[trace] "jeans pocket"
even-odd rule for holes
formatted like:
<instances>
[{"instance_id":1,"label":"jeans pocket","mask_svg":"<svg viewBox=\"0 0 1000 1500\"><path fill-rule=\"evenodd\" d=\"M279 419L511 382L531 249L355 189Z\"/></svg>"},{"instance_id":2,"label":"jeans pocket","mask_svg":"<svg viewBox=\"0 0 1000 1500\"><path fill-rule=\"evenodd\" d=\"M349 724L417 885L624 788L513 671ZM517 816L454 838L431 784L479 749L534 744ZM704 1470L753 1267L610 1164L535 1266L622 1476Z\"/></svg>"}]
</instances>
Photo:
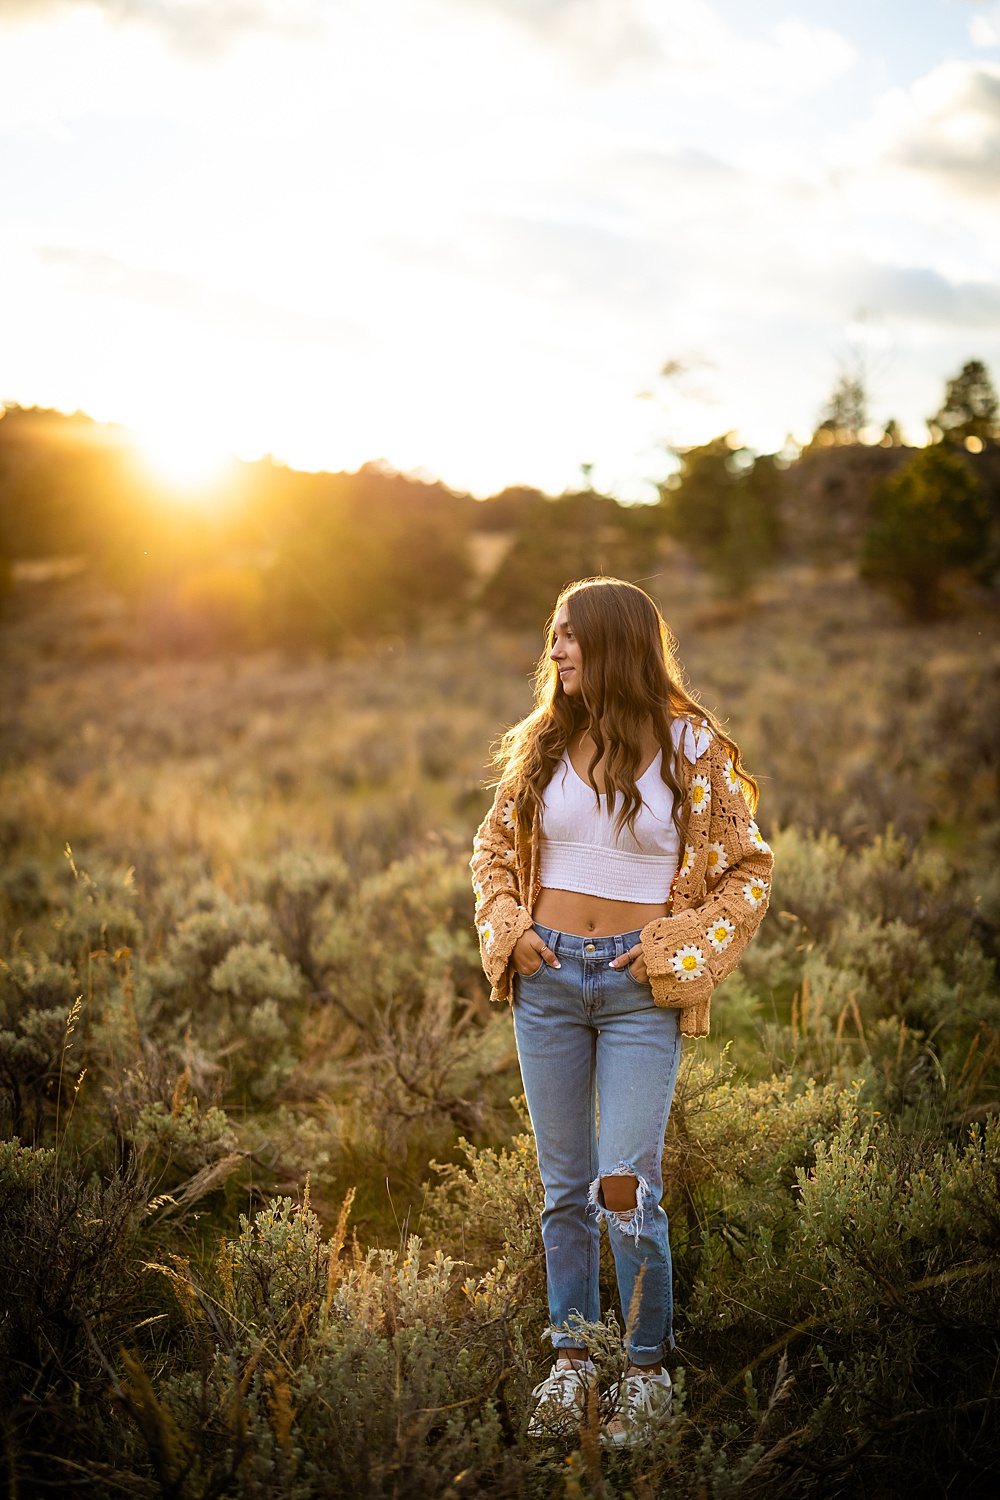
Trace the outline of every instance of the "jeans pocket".
<instances>
[{"instance_id":1,"label":"jeans pocket","mask_svg":"<svg viewBox=\"0 0 1000 1500\"><path fill-rule=\"evenodd\" d=\"M630 965L626 965L623 971L632 984L637 987L646 990L650 990L651 986L648 977L644 980L640 981L632 974Z\"/></svg>"},{"instance_id":2,"label":"jeans pocket","mask_svg":"<svg viewBox=\"0 0 1000 1500\"><path fill-rule=\"evenodd\" d=\"M537 978L548 966L543 958L537 969L526 975L516 971L518 978L523 982L531 982Z\"/></svg>"}]
</instances>

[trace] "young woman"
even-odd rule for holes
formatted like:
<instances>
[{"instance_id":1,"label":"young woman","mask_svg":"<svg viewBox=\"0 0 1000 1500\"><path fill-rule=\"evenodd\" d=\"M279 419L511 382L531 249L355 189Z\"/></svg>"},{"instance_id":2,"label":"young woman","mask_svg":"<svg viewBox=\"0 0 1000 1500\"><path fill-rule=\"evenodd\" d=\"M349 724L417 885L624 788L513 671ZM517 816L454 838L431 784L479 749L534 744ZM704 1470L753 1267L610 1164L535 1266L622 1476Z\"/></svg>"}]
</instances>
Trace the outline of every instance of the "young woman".
<instances>
[{"instance_id":1,"label":"young woman","mask_svg":"<svg viewBox=\"0 0 1000 1500\"><path fill-rule=\"evenodd\" d=\"M608 1221L630 1362L609 1436L630 1441L641 1413L651 1417L669 1401L670 1381L662 1362L673 1345L671 1271L667 1218L661 1204L661 1151L684 1037L708 1034L711 990L731 971L766 909L772 856L752 817L757 791L735 744L683 688L665 624L650 597L630 583L600 577L573 584L558 599L536 675L536 709L502 739L496 800L478 832L472 861L482 962L496 1001L512 1000L516 1041L545 1194L542 1222L554 1366L539 1388L530 1432L573 1424L594 1371L581 1325L598 1321L599 1223Z\"/></svg>"}]
</instances>

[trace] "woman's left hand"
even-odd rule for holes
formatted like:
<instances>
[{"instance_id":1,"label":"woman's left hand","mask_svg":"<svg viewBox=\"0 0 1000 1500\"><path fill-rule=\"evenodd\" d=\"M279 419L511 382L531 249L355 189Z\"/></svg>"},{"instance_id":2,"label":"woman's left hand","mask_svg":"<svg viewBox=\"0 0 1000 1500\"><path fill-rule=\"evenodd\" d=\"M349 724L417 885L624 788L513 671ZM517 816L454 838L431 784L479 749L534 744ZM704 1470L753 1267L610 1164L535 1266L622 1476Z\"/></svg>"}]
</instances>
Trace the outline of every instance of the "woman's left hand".
<instances>
[{"instance_id":1,"label":"woman's left hand","mask_svg":"<svg viewBox=\"0 0 1000 1500\"><path fill-rule=\"evenodd\" d=\"M614 969L621 969L628 966L632 976L638 983L646 983L648 979L646 965L641 944L637 944L626 953L615 959L608 966Z\"/></svg>"}]
</instances>

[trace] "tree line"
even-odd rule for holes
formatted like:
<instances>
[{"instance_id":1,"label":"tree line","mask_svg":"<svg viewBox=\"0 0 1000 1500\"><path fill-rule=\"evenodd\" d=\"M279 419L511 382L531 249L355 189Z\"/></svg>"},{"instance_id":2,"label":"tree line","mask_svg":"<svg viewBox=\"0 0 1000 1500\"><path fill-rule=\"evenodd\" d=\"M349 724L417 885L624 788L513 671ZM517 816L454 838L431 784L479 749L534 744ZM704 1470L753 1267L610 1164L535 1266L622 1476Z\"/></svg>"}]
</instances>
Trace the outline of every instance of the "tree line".
<instances>
[{"instance_id":1,"label":"tree line","mask_svg":"<svg viewBox=\"0 0 1000 1500\"><path fill-rule=\"evenodd\" d=\"M552 497L530 487L511 487L484 501L371 463L354 473L300 473L270 459L233 465L228 477L182 505L143 469L131 448L86 417L13 406L0 419L0 561L8 583L13 561L67 555L84 558L147 619L168 645L269 645L337 651L353 638L416 630L431 619L460 617L477 608L500 625L534 627L561 586L571 578L602 572L654 581L669 544L679 545L733 599L748 599L761 574L783 560L818 563L855 560L864 579L891 594L916 619L932 618L948 609L957 581L994 582L1000 562L1000 427L997 396L985 364L973 359L948 383L924 448L907 447L894 421L872 442L863 383L856 375L841 378L807 447L759 456L729 433L677 453L678 466L651 505L623 505L589 486Z\"/></svg>"}]
</instances>

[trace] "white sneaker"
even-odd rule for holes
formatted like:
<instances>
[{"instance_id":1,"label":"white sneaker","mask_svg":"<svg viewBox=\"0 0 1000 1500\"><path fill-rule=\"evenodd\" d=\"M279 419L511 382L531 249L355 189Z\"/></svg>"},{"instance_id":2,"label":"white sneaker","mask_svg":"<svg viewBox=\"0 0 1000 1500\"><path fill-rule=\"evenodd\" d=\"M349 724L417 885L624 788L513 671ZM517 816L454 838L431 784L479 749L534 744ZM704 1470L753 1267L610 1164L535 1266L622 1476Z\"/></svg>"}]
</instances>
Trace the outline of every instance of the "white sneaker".
<instances>
[{"instance_id":1,"label":"white sneaker","mask_svg":"<svg viewBox=\"0 0 1000 1500\"><path fill-rule=\"evenodd\" d=\"M648 1423L659 1421L669 1413L672 1396L672 1383L668 1373L664 1371L660 1374L626 1376L621 1384L613 1393L616 1398L616 1414L605 1424L604 1434L608 1441L618 1446L642 1442L643 1428Z\"/></svg>"},{"instance_id":2,"label":"white sneaker","mask_svg":"<svg viewBox=\"0 0 1000 1500\"><path fill-rule=\"evenodd\" d=\"M569 1365L553 1364L549 1374L532 1392L536 1402L527 1430L529 1437L565 1436L573 1432L584 1418L588 1391L596 1380L596 1369L592 1361L588 1359Z\"/></svg>"}]
</instances>

